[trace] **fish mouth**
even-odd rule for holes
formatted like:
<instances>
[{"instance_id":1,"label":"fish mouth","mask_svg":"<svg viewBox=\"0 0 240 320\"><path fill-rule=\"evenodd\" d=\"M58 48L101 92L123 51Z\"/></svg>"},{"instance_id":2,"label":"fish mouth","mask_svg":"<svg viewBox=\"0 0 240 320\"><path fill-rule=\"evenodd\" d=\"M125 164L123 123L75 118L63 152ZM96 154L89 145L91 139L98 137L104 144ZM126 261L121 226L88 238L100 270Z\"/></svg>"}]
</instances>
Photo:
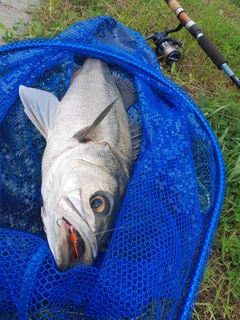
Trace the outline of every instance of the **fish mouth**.
<instances>
[{"instance_id":1,"label":"fish mouth","mask_svg":"<svg viewBox=\"0 0 240 320\"><path fill-rule=\"evenodd\" d=\"M59 255L59 259L56 259L57 266L60 271L65 271L68 269L82 264L91 266L96 256L96 252L94 252L94 246L91 242L88 235L80 228L77 229L73 223L63 218L60 227L60 232Z\"/></svg>"}]
</instances>

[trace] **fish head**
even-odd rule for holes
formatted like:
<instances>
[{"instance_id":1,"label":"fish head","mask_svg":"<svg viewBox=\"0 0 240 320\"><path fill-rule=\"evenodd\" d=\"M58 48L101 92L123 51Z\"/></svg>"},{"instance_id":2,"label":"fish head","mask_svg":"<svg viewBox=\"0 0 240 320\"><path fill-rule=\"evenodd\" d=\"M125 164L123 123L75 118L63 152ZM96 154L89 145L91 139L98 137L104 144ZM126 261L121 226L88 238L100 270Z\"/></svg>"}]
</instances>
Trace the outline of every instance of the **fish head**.
<instances>
[{"instance_id":1,"label":"fish head","mask_svg":"<svg viewBox=\"0 0 240 320\"><path fill-rule=\"evenodd\" d=\"M55 259L58 269L63 271L80 264L92 265L97 256L100 247L105 243L114 227L120 209L124 194L126 183L125 178L121 174L121 170L117 161L109 157L109 149L108 154L104 155L107 148L106 146L101 152L97 146L98 150L94 156L93 151L89 152L85 149L85 159L77 158L73 154L70 168L65 165L65 170L61 170L61 166L65 163L59 165L57 169L63 173L60 179L53 178L57 185L56 188L52 188L53 195L49 198L59 200L55 203L45 203L42 210L42 217L49 245ZM71 239L72 228L74 228L74 232L76 239L75 245ZM58 190L59 194L54 194L54 189ZM93 162L97 155L98 162ZM56 169L55 175L57 175Z\"/></svg>"}]
</instances>

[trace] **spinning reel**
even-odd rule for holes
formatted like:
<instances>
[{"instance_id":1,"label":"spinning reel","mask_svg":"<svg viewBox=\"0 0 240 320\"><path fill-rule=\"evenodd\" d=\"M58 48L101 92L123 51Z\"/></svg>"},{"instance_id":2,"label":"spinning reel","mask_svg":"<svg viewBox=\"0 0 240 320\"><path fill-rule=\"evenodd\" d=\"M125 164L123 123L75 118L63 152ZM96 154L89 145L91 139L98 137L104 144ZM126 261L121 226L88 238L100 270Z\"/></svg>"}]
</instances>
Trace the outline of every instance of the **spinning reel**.
<instances>
[{"instance_id":1,"label":"spinning reel","mask_svg":"<svg viewBox=\"0 0 240 320\"><path fill-rule=\"evenodd\" d=\"M168 66L171 66L174 62L178 62L181 56L181 54L179 50L174 46L177 46L182 47L182 43L179 41L169 37L168 35L171 33L176 32L182 29L183 25L180 23L178 27L173 29L163 31L154 33L144 39L148 40L152 39L153 40L156 47L156 51L155 49L156 54L160 59L160 61L164 61Z\"/></svg>"}]
</instances>

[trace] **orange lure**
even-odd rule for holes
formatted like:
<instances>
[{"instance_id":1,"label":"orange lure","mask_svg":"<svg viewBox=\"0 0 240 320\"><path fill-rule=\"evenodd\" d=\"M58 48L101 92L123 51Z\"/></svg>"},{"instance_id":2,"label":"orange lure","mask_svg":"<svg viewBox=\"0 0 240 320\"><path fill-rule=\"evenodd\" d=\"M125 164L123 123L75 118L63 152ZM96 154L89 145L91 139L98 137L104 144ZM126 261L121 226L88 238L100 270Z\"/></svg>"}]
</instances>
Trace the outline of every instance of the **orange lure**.
<instances>
[{"instance_id":1,"label":"orange lure","mask_svg":"<svg viewBox=\"0 0 240 320\"><path fill-rule=\"evenodd\" d=\"M77 246L77 242L78 240L73 226L71 225L69 226L70 240L74 248L75 253L77 258L79 258L78 248Z\"/></svg>"}]
</instances>

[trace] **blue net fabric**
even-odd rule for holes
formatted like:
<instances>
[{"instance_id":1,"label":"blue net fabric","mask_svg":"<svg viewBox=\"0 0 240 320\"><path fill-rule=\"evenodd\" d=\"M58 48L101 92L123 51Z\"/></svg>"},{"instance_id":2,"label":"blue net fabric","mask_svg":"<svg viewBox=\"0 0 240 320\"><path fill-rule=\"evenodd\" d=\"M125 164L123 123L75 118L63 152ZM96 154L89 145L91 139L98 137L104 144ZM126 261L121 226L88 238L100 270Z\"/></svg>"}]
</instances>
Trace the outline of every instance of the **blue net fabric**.
<instances>
[{"instance_id":1,"label":"blue net fabric","mask_svg":"<svg viewBox=\"0 0 240 320\"><path fill-rule=\"evenodd\" d=\"M0 48L0 75L1 190L0 248L1 262L0 291L0 319L7 319L190 319L218 223L225 191L225 174L222 155L215 137L209 125L199 109L185 92L161 73L155 55L140 34L127 28L110 17L99 17L78 23L53 39L34 39L5 45ZM74 63L82 64L86 57L94 57L106 61L112 70L117 70L134 81L139 99L128 111L128 117L142 125L143 131L141 150L112 236L92 267L79 266L62 273L57 270L46 241L40 216L41 198L41 159L45 146L45 140L35 128L24 113L18 94L19 84L51 91L61 100L69 85Z\"/></svg>"}]
</instances>

